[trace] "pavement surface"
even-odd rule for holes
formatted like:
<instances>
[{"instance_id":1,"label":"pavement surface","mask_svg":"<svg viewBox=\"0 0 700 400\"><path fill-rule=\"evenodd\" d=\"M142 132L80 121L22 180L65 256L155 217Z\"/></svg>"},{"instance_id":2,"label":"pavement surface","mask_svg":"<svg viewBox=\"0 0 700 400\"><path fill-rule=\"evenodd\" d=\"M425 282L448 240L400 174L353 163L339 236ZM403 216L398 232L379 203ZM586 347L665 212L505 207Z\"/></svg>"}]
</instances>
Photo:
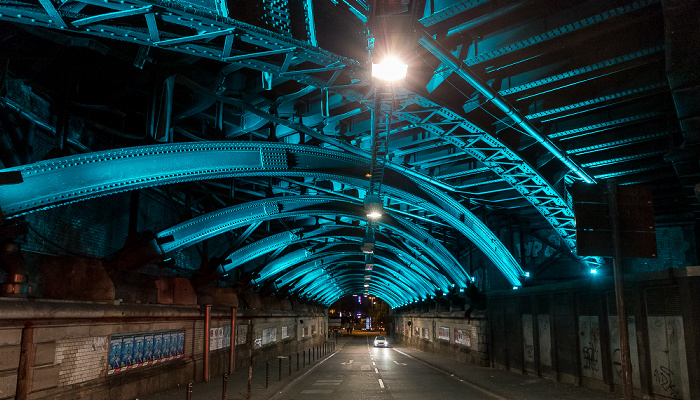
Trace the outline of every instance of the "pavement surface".
<instances>
[{"instance_id":1,"label":"pavement surface","mask_svg":"<svg viewBox=\"0 0 700 400\"><path fill-rule=\"evenodd\" d=\"M238 371L227 379L226 399L285 400L290 399L332 399L336 400L365 399L369 400L398 399L406 400L441 399L511 399L515 400L554 399L574 400L591 399L621 399L620 395L602 392L517 373L461 363L407 347L374 348L371 341L376 334L359 333L337 339L336 350L303 366L296 369L296 356L292 360L292 373L289 375L289 359L282 359L282 379L279 379L279 361L275 359L270 360L269 382L265 388L265 362L260 362L253 366L250 397L248 397L248 370ZM193 384L191 400L223 399L223 385L222 376L217 376L208 383L198 382ZM153 395L142 397L138 400L156 400L187 399L187 386L181 385Z\"/></svg>"}]
</instances>

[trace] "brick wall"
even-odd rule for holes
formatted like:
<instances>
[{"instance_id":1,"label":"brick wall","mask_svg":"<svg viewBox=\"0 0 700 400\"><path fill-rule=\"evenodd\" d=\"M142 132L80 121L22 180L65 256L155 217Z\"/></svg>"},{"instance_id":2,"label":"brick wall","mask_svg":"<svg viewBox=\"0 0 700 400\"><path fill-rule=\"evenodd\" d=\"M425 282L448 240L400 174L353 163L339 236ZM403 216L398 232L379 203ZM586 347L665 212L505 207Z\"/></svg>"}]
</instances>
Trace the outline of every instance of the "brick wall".
<instances>
[{"instance_id":1,"label":"brick wall","mask_svg":"<svg viewBox=\"0 0 700 400\"><path fill-rule=\"evenodd\" d=\"M65 386L79 383L98 378L105 375L107 368L108 346L108 337L89 337L87 338L57 340L55 347L55 363L60 366L58 381L58 386Z\"/></svg>"}]
</instances>

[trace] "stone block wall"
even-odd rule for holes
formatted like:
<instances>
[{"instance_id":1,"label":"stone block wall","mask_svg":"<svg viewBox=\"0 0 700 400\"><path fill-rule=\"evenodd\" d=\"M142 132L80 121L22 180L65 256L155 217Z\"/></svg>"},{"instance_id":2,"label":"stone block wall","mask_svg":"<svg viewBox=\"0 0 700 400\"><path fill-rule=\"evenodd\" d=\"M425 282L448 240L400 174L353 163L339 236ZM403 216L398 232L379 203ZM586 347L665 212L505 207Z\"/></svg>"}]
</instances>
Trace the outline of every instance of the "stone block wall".
<instances>
[{"instance_id":1,"label":"stone block wall","mask_svg":"<svg viewBox=\"0 0 700 400\"><path fill-rule=\"evenodd\" d=\"M22 328L0 328L0 399L14 399L16 391L17 373L19 365L19 359L21 348Z\"/></svg>"},{"instance_id":2,"label":"stone block wall","mask_svg":"<svg viewBox=\"0 0 700 400\"><path fill-rule=\"evenodd\" d=\"M394 330L391 334L393 340L420 350L441 355L462 362L485 366L488 365L488 327L485 318L481 315L466 319L463 311L457 312L424 312L410 311L396 314L394 318Z\"/></svg>"},{"instance_id":3,"label":"stone block wall","mask_svg":"<svg viewBox=\"0 0 700 400\"><path fill-rule=\"evenodd\" d=\"M488 300L489 338L493 350L490 354L491 366L606 391L622 392L622 374L620 354L620 320L617 313L616 298L612 278L597 277L590 280L491 293ZM626 276L625 298L630 350L633 386L636 397L662 399L700 399L700 334L700 266L678 269Z\"/></svg>"},{"instance_id":4,"label":"stone block wall","mask_svg":"<svg viewBox=\"0 0 700 400\"><path fill-rule=\"evenodd\" d=\"M204 333L204 308L199 306L116 304L68 301L0 299L0 367L0 399L52 399L56 398L109 399L132 399L176 385L203 379L204 335L218 335L218 348L210 351L210 376L228 372L231 338L222 341L220 333L225 327L230 332L231 308L213 308L211 314L210 333ZM300 307L301 311L285 311L237 310L236 333L244 337L234 337L237 369L247 367L249 362L262 362L280 355L289 355L324 343L327 337L317 329L315 336L303 338L296 334L299 321L323 325L324 313ZM135 364L129 369L118 370L109 366L110 340L132 334L184 330L185 335L183 355L150 365L146 363ZM262 336L263 328L268 330L268 343L256 343L255 339ZM282 326L289 337L282 338Z\"/></svg>"}]
</instances>

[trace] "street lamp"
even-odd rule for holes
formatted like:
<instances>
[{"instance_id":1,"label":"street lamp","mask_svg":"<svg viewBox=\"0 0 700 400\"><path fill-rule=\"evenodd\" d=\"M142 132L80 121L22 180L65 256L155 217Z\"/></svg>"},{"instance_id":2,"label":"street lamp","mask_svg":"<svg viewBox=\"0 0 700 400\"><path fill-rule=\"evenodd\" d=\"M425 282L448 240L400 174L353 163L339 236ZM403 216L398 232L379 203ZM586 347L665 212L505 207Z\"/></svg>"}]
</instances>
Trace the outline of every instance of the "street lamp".
<instances>
[{"instance_id":1,"label":"street lamp","mask_svg":"<svg viewBox=\"0 0 700 400\"><path fill-rule=\"evenodd\" d=\"M383 205L380 197L376 194L368 194L365 198L363 203L365 209L367 213L367 217L371 219L377 219L382 216Z\"/></svg>"},{"instance_id":2,"label":"street lamp","mask_svg":"<svg viewBox=\"0 0 700 400\"><path fill-rule=\"evenodd\" d=\"M401 80L407 76L407 64L402 63L401 61L393 57L388 57L378 64L372 63L372 77L385 81L390 82Z\"/></svg>"}]
</instances>

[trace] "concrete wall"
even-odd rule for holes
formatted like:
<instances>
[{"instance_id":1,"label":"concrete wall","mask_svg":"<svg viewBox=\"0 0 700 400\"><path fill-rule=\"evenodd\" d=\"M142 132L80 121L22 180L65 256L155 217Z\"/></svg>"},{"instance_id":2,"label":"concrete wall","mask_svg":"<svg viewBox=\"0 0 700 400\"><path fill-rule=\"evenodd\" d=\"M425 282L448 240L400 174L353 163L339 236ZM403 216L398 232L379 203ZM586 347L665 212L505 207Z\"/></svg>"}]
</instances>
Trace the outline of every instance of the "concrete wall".
<instances>
[{"instance_id":1,"label":"concrete wall","mask_svg":"<svg viewBox=\"0 0 700 400\"><path fill-rule=\"evenodd\" d=\"M488 305L491 349L490 360L492 366L535 375L606 391L621 391L621 376L619 322L612 279L598 277L587 281L493 293L489 296ZM626 277L627 319L635 395L650 398L694 399L700 397L698 344L700 340L700 266L656 272Z\"/></svg>"},{"instance_id":2,"label":"concrete wall","mask_svg":"<svg viewBox=\"0 0 700 400\"><path fill-rule=\"evenodd\" d=\"M46 399L50 398L119 399L131 399L182 383L202 380L204 329L204 308L199 306L152 305L134 304L111 304L72 301L0 299L0 399ZM324 315L321 311L300 306L301 310L237 310L236 368L246 367L251 360L255 363L305 350L325 342ZM111 335L116 335L181 329L185 331L184 357L109 374L108 362ZM211 351L211 376L228 371L230 346ZM230 327L231 308L212 308L210 328ZM301 337L302 326L315 326L314 333ZM282 338L282 327L286 327L288 337ZM263 333L266 329L268 343L263 343Z\"/></svg>"},{"instance_id":3,"label":"concrete wall","mask_svg":"<svg viewBox=\"0 0 700 400\"><path fill-rule=\"evenodd\" d=\"M488 328L486 319L481 315L469 319L465 318L464 311L456 312L424 312L410 311L396 314L393 323L394 329L391 333L392 340L420 350L441 355L462 362L475 364L484 366L488 365Z\"/></svg>"}]
</instances>

